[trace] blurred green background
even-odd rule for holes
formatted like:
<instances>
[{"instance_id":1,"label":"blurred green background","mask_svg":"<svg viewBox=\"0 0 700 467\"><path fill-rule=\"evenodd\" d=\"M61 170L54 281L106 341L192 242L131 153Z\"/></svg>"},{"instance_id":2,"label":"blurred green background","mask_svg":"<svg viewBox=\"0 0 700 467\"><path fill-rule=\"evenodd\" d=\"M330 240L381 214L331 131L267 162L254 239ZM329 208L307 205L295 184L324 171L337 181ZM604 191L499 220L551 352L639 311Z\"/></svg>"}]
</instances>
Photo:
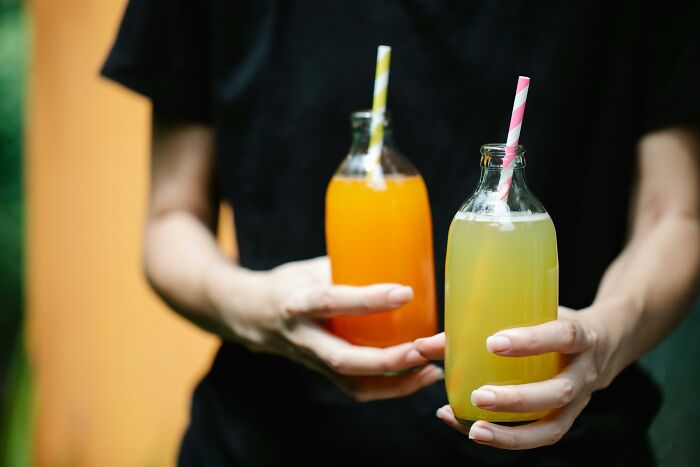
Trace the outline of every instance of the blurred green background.
<instances>
[{"instance_id":1,"label":"blurred green background","mask_svg":"<svg viewBox=\"0 0 700 467\"><path fill-rule=\"evenodd\" d=\"M31 431L31 380L22 338L23 310L22 276L22 247L23 231L22 186L23 104L25 97L26 71L29 34L25 11L19 0L0 0L0 466L24 467L30 464L29 435ZM696 396L700 382L700 340L697 336L700 331L700 305L695 305L694 311L674 335L641 361L661 386L664 394L663 406L650 432L660 465L665 466L689 466L700 465L700 399Z\"/></svg>"},{"instance_id":2,"label":"blurred green background","mask_svg":"<svg viewBox=\"0 0 700 467\"><path fill-rule=\"evenodd\" d=\"M21 467L28 464L28 447L30 387L26 358L22 344L22 243L23 233L22 182L23 104L25 93L27 30L24 12L20 0L0 0L0 465Z\"/></svg>"},{"instance_id":3,"label":"blurred green background","mask_svg":"<svg viewBox=\"0 0 700 467\"><path fill-rule=\"evenodd\" d=\"M694 467L700 465L700 401L698 397L700 383L700 302L698 302L681 327L668 339L642 359L642 366L648 370L661 387L663 395L662 407L651 428L651 437L655 452L660 466Z\"/></svg>"}]
</instances>

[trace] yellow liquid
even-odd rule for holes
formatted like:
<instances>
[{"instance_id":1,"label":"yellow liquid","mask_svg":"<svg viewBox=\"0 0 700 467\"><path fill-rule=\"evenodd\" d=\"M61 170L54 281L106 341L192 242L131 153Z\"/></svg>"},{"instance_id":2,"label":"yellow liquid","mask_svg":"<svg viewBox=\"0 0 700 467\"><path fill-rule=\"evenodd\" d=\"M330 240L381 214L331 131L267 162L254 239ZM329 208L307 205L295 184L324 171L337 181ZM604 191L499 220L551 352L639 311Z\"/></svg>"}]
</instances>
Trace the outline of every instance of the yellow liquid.
<instances>
[{"instance_id":1,"label":"yellow liquid","mask_svg":"<svg viewBox=\"0 0 700 467\"><path fill-rule=\"evenodd\" d=\"M470 400L472 391L484 385L511 385L542 381L554 376L558 369L558 356L554 353L531 357L502 357L489 352L486 347L486 338L502 329L540 324L557 318L558 300L558 259L554 225L547 214L500 217L458 213L450 226L446 262L445 319L446 341L446 386L449 401L458 419L465 423L478 420L498 422L520 422L540 419L548 412L512 413L488 411L474 406Z\"/></svg>"}]
</instances>

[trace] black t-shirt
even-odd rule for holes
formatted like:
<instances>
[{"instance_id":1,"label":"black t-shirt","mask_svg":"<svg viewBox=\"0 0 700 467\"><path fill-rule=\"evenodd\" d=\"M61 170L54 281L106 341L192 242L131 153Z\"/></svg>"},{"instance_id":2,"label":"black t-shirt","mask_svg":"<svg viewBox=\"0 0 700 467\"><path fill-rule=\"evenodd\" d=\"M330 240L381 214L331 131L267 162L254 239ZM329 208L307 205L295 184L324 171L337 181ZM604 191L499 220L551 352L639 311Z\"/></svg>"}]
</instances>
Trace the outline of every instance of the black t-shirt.
<instances>
[{"instance_id":1,"label":"black t-shirt","mask_svg":"<svg viewBox=\"0 0 700 467\"><path fill-rule=\"evenodd\" d=\"M550 213L557 229L560 265L560 303L577 309L591 304L602 273L624 246L636 141L648 131L696 119L700 110L697 75L692 72L700 53L696 11L670 3L519 1L241 1L131 0L103 74L151 98L155 108L213 126L216 135L217 189L234 207L241 265L256 270L324 254L324 190L350 144L348 113L370 106L377 44L393 45L388 107L392 113L397 144L426 178L433 215L438 292L442 290L446 236L452 216L475 186L479 171L479 145L505 139L517 75L532 77L521 141L526 147L528 184ZM225 343L194 396L191 423L182 446L180 465L333 465L386 462L396 465L431 465L451 461L475 465L643 465L650 462L644 436L660 402L657 390L635 365L624 372L609 389L597 393L565 438L555 446L526 452L510 452L479 446L437 421L433 412L447 401L442 383L404 398L366 403L354 402L321 376L277 356L252 353L235 344Z\"/></svg>"}]
</instances>

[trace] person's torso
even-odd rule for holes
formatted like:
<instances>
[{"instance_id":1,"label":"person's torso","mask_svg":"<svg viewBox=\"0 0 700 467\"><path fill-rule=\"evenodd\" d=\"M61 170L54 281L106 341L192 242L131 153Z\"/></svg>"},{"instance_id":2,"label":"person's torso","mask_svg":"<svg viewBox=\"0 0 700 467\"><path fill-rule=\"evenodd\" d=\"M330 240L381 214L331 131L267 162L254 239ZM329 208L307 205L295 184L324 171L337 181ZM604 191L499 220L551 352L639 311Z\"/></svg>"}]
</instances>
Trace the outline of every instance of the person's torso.
<instances>
[{"instance_id":1,"label":"person's torso","mask_svg":"<svg viewBox=\"0 0 700 467\"><path fill-rule=\"evenodd\" d=\"M259 270L324 254L324 192L350 144L349 112L370 107L376 47L381 43L393 46L388 97L396 142L425 178L432 207L438 292L442 289L447 230L455 212L477 184L480 144L505 140L517 75L532 77L521 141L526 147L528 184L550 213L558 233L561 305L579 308L591 303L601 274L623 246L633 165L638 90L634 77L639 71L636 10L592 3L484 1L480 2L298 2L292 1L236 2L210 0L213 102L219 188L234 210L241 265ZM376 452L406 466L434 460L479 459L480 466L501 460L534 465L541 454L508 453L478 446L438 422L433 412L447 401L441 383L407 398L364 404L354 402L321 377L278 357L250 353L232 344L225 344L211 371L194 396L193 422L182 452L188 454L197 442L227 448L232 458L250 465L305 465L371 462ZM568 447L582 462L594 455L594 441L609 445L642 436L659 397L635 370L615 384L623 388L632 378L641 385L636 397L598 396L570 434ZM611 417L626 418L635 425L602 439L590 433L605 427ZM645 406L635 416L633 404Z\"/></svg>"}]
</instances>

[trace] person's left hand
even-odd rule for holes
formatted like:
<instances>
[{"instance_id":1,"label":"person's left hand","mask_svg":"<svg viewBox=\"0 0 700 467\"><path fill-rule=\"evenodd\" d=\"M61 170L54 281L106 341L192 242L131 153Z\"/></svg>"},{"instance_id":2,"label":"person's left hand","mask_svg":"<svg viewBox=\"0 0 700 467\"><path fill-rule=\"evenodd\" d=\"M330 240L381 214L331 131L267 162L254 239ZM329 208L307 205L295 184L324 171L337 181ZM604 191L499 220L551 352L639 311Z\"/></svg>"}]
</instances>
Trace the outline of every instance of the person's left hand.
<instances>
[{"instance_id":1,"label":"person's left hand","mask_svg":"<svg viewBox=\"0 0 700 467\"><path fill-rule=\"evenodd\" d=\"M603 306L593 306L580 312L560 307L558 319L537 326L507 329L496 333L488 338L485 344L490 352L503 357L523 357L559 351L562 364L560 372L550 380L520 385L498 386L490 385L480 387L472 392L471 400L474 405L486 410L505 412L531 412L552 410L545 418L531 424L512 427L477 420L470 429L458 422L450 405L439 408L436 415L444 422L478 443L500 448L515 450L528 449L557 443L571 427L575 419L589 402L592 392L607 386L615 374L608 370L611 352L607 350L610 346L603 338L604 330L600 328L595 316L606 311ZM428 360L444 359L445 335L441 333L434 336L415 340L416 350Z\"/></svg>"}]
</instances>

